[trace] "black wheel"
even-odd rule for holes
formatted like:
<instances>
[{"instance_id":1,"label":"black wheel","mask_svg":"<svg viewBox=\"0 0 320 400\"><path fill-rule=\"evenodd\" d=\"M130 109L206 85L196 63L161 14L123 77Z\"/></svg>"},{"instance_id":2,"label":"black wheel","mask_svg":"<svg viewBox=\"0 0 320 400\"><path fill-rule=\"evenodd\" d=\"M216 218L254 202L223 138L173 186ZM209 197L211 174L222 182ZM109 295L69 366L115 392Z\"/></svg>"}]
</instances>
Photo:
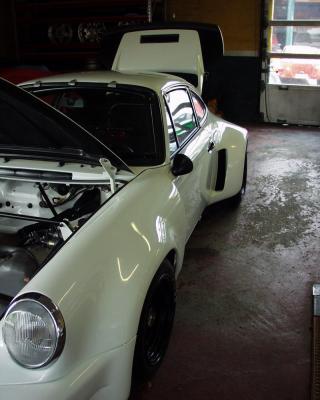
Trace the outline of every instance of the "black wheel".
<instances>
[{"instance_id":1,"label":"black wheel","mask_svg":"<svg viewBox=\"0 0 320 400\"><path fill-rule=\"evenodd\" d=\"M172 329L175 311L176 293L176 287L173 267L169 261L165 260L158 270L151 283L144 303L140 319L136 343L133 365L133 379L135 383L145 381L152 377L159 367L164 357L169 341Z\"/></svg>"},{"instance_id":2,"label":"black wheel","mask_svg":"<svg viewBox=\"0 0 320 400\"><path fill-rule=\"evenodd\" d=\"M247 180L247 154L246 152L245 157L243 173L242 185L240 190L236 195L231 198L230 199L231 204L235 206L239 205L244 195L246 190Z\"/></svg>"}]
</instances>

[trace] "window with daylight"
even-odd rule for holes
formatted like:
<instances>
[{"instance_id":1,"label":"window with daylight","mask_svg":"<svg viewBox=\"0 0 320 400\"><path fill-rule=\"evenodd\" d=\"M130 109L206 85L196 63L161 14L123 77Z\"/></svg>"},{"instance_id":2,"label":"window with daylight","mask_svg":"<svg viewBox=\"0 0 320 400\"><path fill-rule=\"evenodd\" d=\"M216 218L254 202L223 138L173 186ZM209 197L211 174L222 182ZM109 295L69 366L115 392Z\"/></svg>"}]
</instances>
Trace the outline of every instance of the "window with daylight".
<instances>
[{"instance_id":1,"label":"window with daylight","mask_svg":"<svg viewBox=\"0 0 320 400\"><path fill-rule=\"evenodd\" d=\"M268 52L269 62L269 83L289 85L320 86L320 0L271 0L269 4Z\"/></svg>"}]
</instances>

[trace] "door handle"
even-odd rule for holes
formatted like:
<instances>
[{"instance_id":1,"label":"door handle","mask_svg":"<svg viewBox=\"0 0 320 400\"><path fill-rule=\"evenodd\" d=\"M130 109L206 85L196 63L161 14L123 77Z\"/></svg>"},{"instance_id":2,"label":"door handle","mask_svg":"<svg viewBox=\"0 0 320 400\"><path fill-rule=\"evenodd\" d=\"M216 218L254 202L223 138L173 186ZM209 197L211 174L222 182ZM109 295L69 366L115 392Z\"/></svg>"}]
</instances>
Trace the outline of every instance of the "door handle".
<instances>
[{"instance_id":1,"label":"door handle","mask_svg":"<svg viewBox=\"0 0 320 400\"><path fill-rule=\"evenodd\" d=\"M215 144L213 140L209 140L207 149L209 153L212 152L213 148L214 150Z\"/></svg>"}]
</instances>

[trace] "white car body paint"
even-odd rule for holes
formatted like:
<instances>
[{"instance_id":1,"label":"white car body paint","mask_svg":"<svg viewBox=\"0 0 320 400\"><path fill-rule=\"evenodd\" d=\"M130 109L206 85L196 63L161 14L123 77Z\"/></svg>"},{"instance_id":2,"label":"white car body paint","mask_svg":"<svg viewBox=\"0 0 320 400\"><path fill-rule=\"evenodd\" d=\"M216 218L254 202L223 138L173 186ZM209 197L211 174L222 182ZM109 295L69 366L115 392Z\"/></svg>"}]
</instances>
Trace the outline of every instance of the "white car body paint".
<instances>
[{"instance_id":1,"label":"white car body paint","mask_svg":"<svg viewBox=\"0 0 320 400\"><path fill-rule=\"evenodd\" d=\"M181 72L196 75L198 79L197 89L202 92L203 81L205 72L204 67L200 40L198 32L192 30L170 29L165 30L150 30L125 33L120 43L112 66L112 70L125 73L129 72L140 71L175 73ZM141 38L163 37L168 36L177 37L177 42L163 42L141 43ZM171 56L163 56L169 54Z\"/></svg>"},{"instance_id":2,"label":"white car body paint","mask_svg":"<svg viewBox=\"0 0 320 400\"><path fill-rule=\"evenodd\" d=\"M176 177L171 173L168 130L165 123L164 128L166 155L163 164L151 167L131 167L136 176L127 172L120 172L128 183L106 201L104 205L78 230L73 234L63 246L18 294L37 292L47 295L59 308L66 323L66 342L61 357L43 368L31 370L19 366L8 354L1 332L3 320L0 321L0 399L16 399L35 400L94 399L122 400L128 398L131 381L131 371L135 341L142 306L151 281L157 270L170 251L174 250L176 254L176 276L180 272L183 261L185 245L206 206L235 195L241 188L247 141L247 131L223 120L208 112L200 128L181 150L194 162L194 169L190 174ZM125 74L103 71L99 72L77 73L45 78L41 82L94 82L107 85L111 82L141 86L153 89L159 96L162 118L165 122L165 106L162 94L174 87L194 88L181 79L159 74ZM220 191L213 190L216 177L217 151L227 149L226 175L224 189ZM66 165L65 169L72 173L75 179L99 181L107 179L105 172L99 167L87 175L85 168ZM51 162L39 161L42 170L53 171L61 170ZM41 168L38 164L21 160L15 161L20 168ZM211 139L216 145L210 154L206 147ZM6 166L2 161L0 167ZM29 85L38 84L33 81Z\"/></svg>"}]
</instances>

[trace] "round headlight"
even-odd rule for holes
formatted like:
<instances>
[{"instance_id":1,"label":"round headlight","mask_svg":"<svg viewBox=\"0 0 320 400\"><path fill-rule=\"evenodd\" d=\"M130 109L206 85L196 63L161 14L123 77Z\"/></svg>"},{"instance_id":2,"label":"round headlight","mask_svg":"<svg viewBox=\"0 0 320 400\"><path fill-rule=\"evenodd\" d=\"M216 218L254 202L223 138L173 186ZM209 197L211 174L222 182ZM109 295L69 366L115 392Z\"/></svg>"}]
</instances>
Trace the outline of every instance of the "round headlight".
<instances>
[{"instance_id":1,"label":"round headlight","mask_svg":"<svg viewBox=\"0 0 320 400\"><path fill-rule=\"evenodd\" d=\"M11 305L7 311L4 318L2 330L4 341L11 356L17 363L27 368L39 368L44 366L60 355L64 346L65 338L65 327L63 318L61 313L51 300L45 296L34 293L30 293L18 297Z\"/></svg>"}]
</instances>

